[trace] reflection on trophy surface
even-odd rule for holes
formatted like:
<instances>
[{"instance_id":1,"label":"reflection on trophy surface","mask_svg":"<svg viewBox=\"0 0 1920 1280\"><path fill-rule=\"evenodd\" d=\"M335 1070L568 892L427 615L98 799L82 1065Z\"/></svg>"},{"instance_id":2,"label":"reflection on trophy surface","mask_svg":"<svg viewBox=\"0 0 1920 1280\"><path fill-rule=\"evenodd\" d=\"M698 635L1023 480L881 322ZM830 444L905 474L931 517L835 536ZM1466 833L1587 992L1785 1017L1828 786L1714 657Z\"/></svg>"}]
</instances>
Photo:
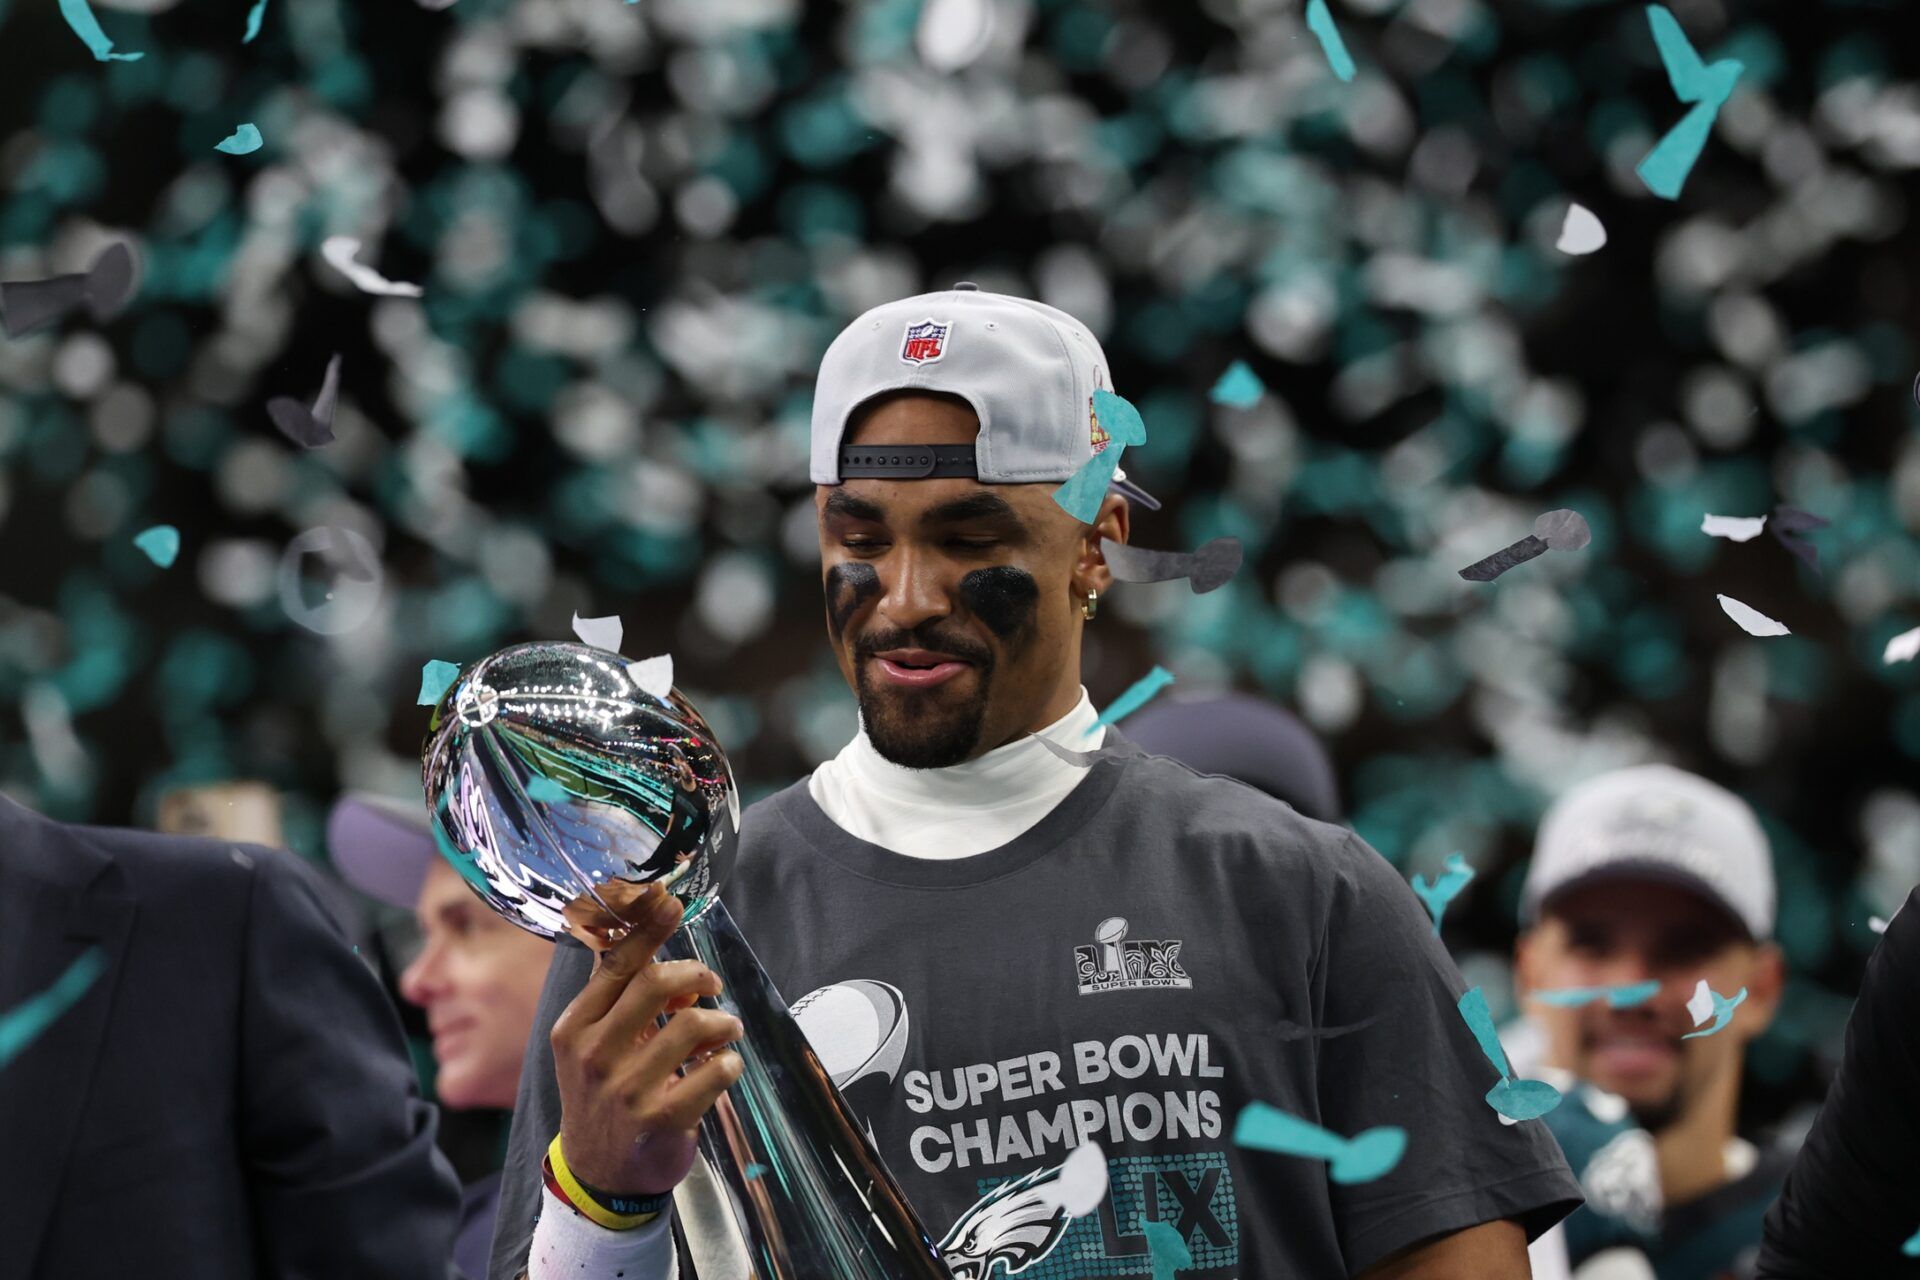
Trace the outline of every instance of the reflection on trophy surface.
<instances>
[{"instance_id":1,"label":"reflection on trophy surface","mask_svg":"<svg viewBox=\"0 0 1920 1280\"><path fill-rule=\"evenodd\" d=\"M742 1020L744 1072L701 1123L701 1151L730 1202L740 1256L752 1280L948 1280L950 1271L718 898L738 848L739 801L730 766L703 718L677 689L662 699L637 688L617 654L575 643L535 643L505 649L465 669L436 707L424 753L426 793L443 853L494 911L549 939L565 931L599 952L626 935L625 912L659 883L684 902L684 923L662 950L669 959L698 959L725 984L714 1004Z\"/></svg>"}]
</instances>

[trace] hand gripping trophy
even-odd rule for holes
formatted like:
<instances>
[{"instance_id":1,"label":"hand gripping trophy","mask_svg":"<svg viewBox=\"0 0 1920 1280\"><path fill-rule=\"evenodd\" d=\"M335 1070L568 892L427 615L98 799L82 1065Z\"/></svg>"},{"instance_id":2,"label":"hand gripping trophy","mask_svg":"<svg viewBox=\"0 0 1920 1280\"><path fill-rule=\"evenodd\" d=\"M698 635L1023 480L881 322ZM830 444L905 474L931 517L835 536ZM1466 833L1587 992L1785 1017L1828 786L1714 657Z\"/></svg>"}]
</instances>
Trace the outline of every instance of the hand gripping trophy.
<instances>
[{"instance_id":1,"label":"hand gripping trophy","mask_svg":"<svg viewBox=\"0 0 1920 1280\"><path fill-rule=\"evenodd\" d=\"M620 911L655 881L682 899L685 920L662 950L667 959L697 959L722 978L723 994L706 1002L741 1019L743 1073L702 1120L700 1150L725 1193L739 1237L730 1252L750 1262L744 1280L950 1280L951 1273L718 897L736 853L740 809L731 768L704 719L676 688L661 698L637 688L618 655L572 642L512 646L467 667L440 698L423 751L425 789L442 849L481 899L507 919L541 936L619 937L627 926Z\"/></svg>"}]
</instances>

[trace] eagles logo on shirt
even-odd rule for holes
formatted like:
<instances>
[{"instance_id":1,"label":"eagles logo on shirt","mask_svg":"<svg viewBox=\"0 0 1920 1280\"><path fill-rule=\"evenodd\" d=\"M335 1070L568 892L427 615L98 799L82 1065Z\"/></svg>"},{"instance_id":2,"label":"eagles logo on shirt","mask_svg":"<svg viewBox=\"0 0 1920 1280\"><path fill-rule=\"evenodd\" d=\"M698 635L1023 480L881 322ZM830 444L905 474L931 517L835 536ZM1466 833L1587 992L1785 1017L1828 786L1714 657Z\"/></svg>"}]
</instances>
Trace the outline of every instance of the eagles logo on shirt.
<instances>
[{"instance_id":1,"label":"eagles logo on shirt","mask_svg":"<svg viewBox=\"0 0 1920 1280\"><path fill-rule=\"evenodd\" d=\"M938 1244L939 1254L957 1280L987 1280L998 1264L1004 1264L1005 1274L1014 1274L1045 1257L1064 1236L1071 1218L1056 1188L1065 1164L1042 1168L993 1188L955 1222Z\"/></svg>"}]
</instances>

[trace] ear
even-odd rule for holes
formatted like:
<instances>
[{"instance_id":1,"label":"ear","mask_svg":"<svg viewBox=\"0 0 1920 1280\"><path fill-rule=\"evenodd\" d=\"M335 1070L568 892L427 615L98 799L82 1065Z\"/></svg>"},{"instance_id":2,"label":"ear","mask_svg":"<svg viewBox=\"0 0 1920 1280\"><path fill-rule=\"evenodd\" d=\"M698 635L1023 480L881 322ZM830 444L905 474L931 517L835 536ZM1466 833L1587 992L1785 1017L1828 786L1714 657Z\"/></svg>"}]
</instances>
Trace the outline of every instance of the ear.
<instances>
[{"instance_id":1,"label":"ear","mask_svg":"<svg viewBox=\"0 0 1920 1280\"><path fill-rule=\"evenodd\" d=\"M1109 493L1103 499L1093 523L1081 529L1077 556L1071 580L1077 596L1082 599L1089 590L1104 594L1114 581L1112 572L1106 561L1100 545L1103 538L1124 544L1130 539L1130 502L1121 495Z\"/></svg>"},{"instance_id":2,"label":"ear","mask_svg":"<svg viewBox=\"0 0 1920 1280\"><path fill-rule=\"evenodd\" d=\"M1785 964L1782 950L1776 943L1766 942L1755 946L1750 978L1747 983L1748 997L1739 1011L1745 1018L1750 1040L1764 1032L1776 1015L1783 995L1785 976Z\"/></svg>"},{"instance_id":3,"label":"ear","mask_svg":"<svg viewBox=\"0 0 1920 1280\"><path fill-rule=\"evenodd\" d=\"M1534 972L1537 966L1537 956L1534 931L1530 929L1519 934L1515 943L1515 961L1513 971L1513 981L1516 1004L1522 1004L1526 997L1539 988Z\"/></svg>"}]
</instances>

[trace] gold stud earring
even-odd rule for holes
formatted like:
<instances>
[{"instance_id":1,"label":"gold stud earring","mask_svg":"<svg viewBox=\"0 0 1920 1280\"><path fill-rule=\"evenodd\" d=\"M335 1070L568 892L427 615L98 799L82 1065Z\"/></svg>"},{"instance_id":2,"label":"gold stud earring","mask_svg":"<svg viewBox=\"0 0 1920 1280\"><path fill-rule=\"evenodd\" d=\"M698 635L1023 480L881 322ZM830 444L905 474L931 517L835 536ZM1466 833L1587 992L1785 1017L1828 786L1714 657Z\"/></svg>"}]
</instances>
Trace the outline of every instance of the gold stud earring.
<instances>
[{"instance_id":1,"label":"gold stud earring","mask_svg":"<svg viewBox=\"0 0 1920 1280\"><path fill-rule=\"evenodd\" d=\"M1089 621L1093 620L1097 612L1098 600L1097 593L1090 590L1087 594L1086 600L1083 604L1083 617Z\"/></svg>"}]
</instances>

